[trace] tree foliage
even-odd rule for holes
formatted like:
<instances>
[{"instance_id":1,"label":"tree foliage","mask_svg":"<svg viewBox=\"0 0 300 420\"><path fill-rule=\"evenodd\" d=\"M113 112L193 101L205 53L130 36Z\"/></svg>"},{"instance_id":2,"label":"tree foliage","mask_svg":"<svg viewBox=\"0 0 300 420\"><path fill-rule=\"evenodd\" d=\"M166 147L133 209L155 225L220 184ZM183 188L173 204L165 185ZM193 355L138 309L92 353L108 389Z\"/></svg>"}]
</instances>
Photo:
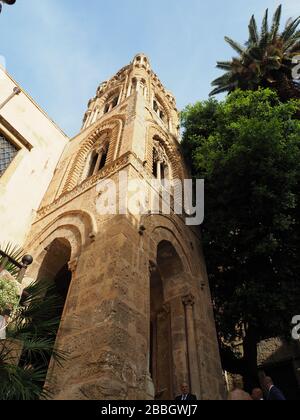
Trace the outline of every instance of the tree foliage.
<instances>
[{"instance_id":1,"label":"tree foliage","mask_svg":"<svg viewBox=\"0 0 300 420\"><path fill-rule=\"evenodd\" d=\"M260 340L275 336L290 335L291 318L300 311L300 285L298 277L300 266L299 206L300 156L300 122L294 118L300 101L281 103L276 93L268 89L255 91L237 91L228 96L225 102L210 100L187 107L181 115L184 129L183 148L195 177L205 179L205 221L203 227L204 248L213 296L218 330L221 343L229 343L239 337L252 347L252 357L245 365L239 364L240 371L245 374L249 367L254 364L256 345ZM229 348L224 354L227 361L235 359ZM237 361L230 367L234 369L239 365Z\"/></svg>"}]
</instances>

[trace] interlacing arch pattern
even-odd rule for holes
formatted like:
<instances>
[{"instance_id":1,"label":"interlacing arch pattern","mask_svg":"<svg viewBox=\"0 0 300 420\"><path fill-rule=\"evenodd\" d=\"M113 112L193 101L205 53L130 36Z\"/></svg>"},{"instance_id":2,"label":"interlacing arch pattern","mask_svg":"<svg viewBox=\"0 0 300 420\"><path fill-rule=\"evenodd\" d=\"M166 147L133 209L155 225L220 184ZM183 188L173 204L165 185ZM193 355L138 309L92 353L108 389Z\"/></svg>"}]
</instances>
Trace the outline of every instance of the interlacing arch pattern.
<instances>
[{"instance_id":1,"label":"interlacing arch pattern","mask_svg":"<svg viewBox=\"0 0 300 420\"><path fill-rule=\"evenodd\" d=\"M111 163L116 157L116 153L118 150L118 145L123 126L123 121L119 118L115 118L105 122L95 129L85 142L83 143L75 157L63 189L62 195L66 193L73 190L79 184L82 179L82 175L85 168L88 157L95 144L99 139L101 137L103 137L103 141L107 142L109 138L109 147L107 159L107 164Z\"/></svg>"},{"instance_id":2,"label":"interlacing arch pattern","mask_svg":"<svg viewBox=\"0 0 300 420\"><path fill-rule=\"evenodd\" d=\"M153 170L153 152L156 142L160 141L159 142L163 148L167 156L170 163L171 169L170 175L172 179L178 179L183 180L185 177L185 173L184 168L182 163L182 159L180 149L180 145L176 142L171 140L167 134L157 125L151 124L148 129L147 154L146 158L148 165L148 169L151 173Z\"/></svg>"}]
</instances>

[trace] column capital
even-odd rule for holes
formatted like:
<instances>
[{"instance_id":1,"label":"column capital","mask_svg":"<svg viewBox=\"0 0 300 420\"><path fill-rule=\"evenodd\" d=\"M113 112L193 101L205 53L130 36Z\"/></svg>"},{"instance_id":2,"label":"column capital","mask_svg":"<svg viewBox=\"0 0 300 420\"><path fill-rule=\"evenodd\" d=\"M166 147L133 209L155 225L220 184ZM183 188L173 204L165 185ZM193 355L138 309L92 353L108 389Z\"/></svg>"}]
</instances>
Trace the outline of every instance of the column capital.
<instances>
[{"instance_id":1,"label":"column capital","mask_svg":"<svg viewBox=\"0 0 300 420\"><path fill-rule=\"evenodd\" d=\"M185 306L188 307L188 306L193 307L195 303L195 297L194 295L190 293L191 294L185 295L187 296L182 297L182 301Z\"/></svg>"},{"instance_id":2,"label":"column capital","mask_svg":"<svg viewBox=\"0 0 300 420\"><path fill-rule=\"evenodd\" d=\"M76 258L72 260L68 263L68 267L72 274L74 275L76 271L78 263L78 258Z\"/></svg>"}]
</instances>

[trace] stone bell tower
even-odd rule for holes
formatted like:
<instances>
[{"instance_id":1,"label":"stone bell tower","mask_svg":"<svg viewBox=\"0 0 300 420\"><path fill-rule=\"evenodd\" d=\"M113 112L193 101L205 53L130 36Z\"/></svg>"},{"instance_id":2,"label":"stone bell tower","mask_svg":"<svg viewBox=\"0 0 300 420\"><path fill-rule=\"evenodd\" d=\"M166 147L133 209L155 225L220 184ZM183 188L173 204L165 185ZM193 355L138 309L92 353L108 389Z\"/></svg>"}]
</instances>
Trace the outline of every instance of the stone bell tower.
<instances>
[{"instance_id":1,"label":"stone bell tower","mask_svg":"<svg viewBox=\"0 0 300 420\"><path fill-rule=\"evenodd\" d=\"M102 83L88 105L81 132L66 146L29 236L26 247L34 258L30 276L37 279L51 278L66 301L55 345L69 355L61 368L54 360L50 361L47 383L55 399L134 399L174 399L182 382L188 382L199 399L221 399L224 388L209 287L198 231L186 226L184 218L178 214L148 213L137 215L130 212L119 214L100 214L97 207L99 196L99 182L107 180L118 182L120 172L126 173L127 178L144 180L147 185L154 179L161 184L174 179L182 180L188 176L180 151L179 136L179 120L174 97L164 88L144 54L140 54L110 80ZM126 191L125 185L116 192L118 197Z\"/></svg>"}]
</instances>

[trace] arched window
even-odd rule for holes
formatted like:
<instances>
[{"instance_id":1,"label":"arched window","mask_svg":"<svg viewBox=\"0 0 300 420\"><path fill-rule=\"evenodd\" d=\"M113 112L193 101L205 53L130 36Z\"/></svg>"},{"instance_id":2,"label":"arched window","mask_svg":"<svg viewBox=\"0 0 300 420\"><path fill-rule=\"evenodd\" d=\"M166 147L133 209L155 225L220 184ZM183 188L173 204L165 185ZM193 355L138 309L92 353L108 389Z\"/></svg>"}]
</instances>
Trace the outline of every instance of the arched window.
<instances>
[{"instance_id":1,"label":"arched window","mask_svg":"<svg viewBox=\"0 0 300 420\"><path fill-rule=\"evenodd\" d=\"M137 91L137 79L135 78L133 78L131 83L130 90L130 95L134 94L133 93Z\"/></svg>"},{"instance_id":2,"label":"arched window","mask_svg":"<svg viewBox=\"0 0 300 420\"><path fill-rule=\"evenodd\" d=\"M116 94L116 92L113 94L108 98L106 103L104 107L104 114L106 114L113 110L118 104L119 102L120 93L118 91Z\"/></svg>"},{"instance_id":3,"label":"arched window","mask_svg":"<svg viewBox=\"0 0 300 420\"><path fill-rule=\"evenodd\" d=\"M167 113L163 106L157 97L153 101L153 109L160 119L166 124L168 124L168 120Z\"/></svg>"},{"instance_id":4,"label":"arched window","mask_svg":"<svg viewBox=\"0 0 300 420\"><path fill-rule=\"evenodd\" d=\"M162 144L161 143L158 139L154 139L153 158L153 174L155 178L163 183L166 181L170 180L170 163L167 155Z\"/></svg>"},{"instance_id":5,"label":"arched window","mask_svg":"<svg viewBox=\"0 0 300 420\"><path fill-rule=\"evenodd\" d=\"M88 178L95 175L101 171L105 166L106 165L109 146L108 142L104 143L106 144L96 145L94 148L91 152L89 156L86 173L86 177L84 178Z\"/></svg>"},{"instance_id":6,"label":"arched window","mask_svg":"<svg viewBox=\"0 0 300 420\"><path fill-rule=\"evenodd\" d=\"M96 151L93 151L90 157L89 172L88 170L87 178L88 178L94 175L96 166L98 161L99 155Z\"/></svg>"}]
</instances>

